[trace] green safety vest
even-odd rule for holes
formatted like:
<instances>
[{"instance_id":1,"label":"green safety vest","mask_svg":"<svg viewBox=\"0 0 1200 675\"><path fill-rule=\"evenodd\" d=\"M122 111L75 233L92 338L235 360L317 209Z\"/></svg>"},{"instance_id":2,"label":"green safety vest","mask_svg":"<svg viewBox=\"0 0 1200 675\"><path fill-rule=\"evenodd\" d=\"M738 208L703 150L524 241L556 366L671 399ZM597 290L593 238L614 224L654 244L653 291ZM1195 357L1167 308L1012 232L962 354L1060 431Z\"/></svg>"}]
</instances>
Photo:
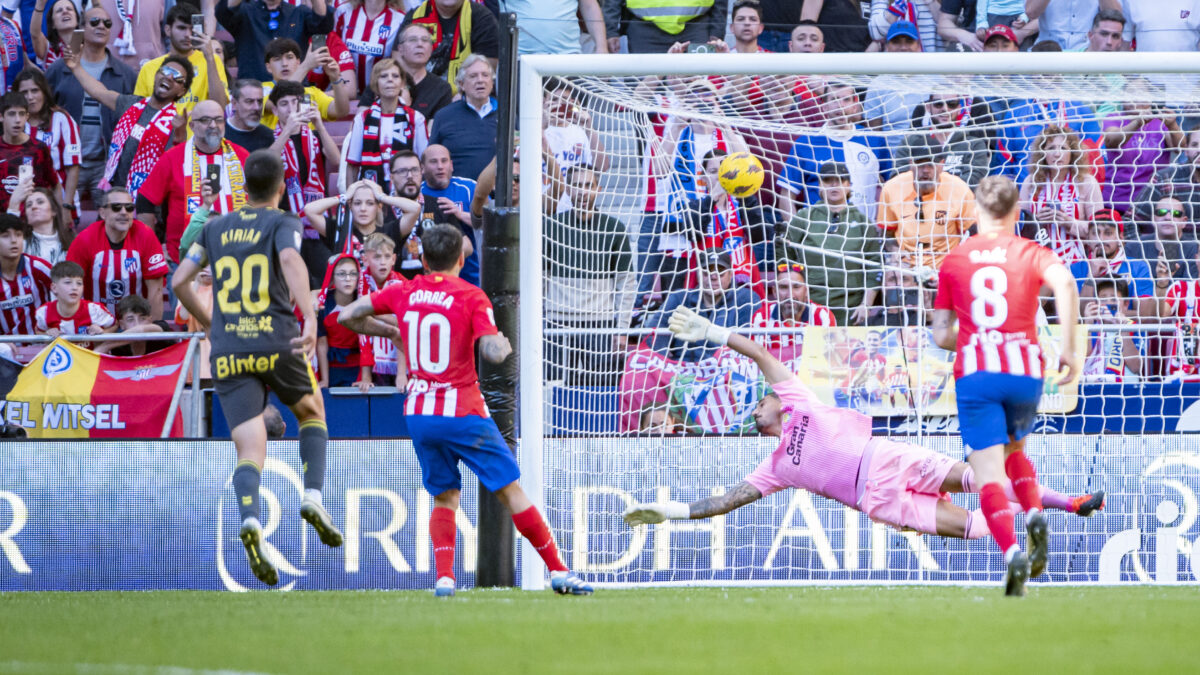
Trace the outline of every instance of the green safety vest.
<instances>
[{"instance_id":1,"label":"green safety vest","mask_svg":"<svg viewBox=\"0 0 1200 675\"><path fill-rule=\"evenodd\" d=\"M707 12L714 5L714 0L626 0L626 7L634 15L646 21L654 24L666 33L674 35L680 33L688 21Z\"/></svg>"}]
</instances>

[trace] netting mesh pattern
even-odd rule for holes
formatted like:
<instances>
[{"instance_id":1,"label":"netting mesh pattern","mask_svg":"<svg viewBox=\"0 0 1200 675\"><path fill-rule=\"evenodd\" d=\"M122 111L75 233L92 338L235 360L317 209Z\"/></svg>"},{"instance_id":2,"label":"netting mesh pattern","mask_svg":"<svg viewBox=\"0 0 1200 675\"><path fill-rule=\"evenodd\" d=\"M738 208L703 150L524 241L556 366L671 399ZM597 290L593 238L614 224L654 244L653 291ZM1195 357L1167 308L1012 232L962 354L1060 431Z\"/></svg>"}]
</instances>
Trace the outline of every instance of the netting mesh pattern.
<instances>
[{"instance_id":1,"label":"netting mesh pattern","mask_svg":"<svg viewBox=\"0 0 1200 675\"><path fill-rule=\"evenodd\" d=\"M774 447L769 439L573 439L545 442L546 511L566 562L592 580L608 583L937 582L998 582L1003 576L1002 561L990 539L970 541L900 533L830 500L789 489L709 521L675 521L633 529L622 523L620 513L636 501L695 500L738 482ZM1044 484L1072 495L1105 488L1109 496L1105 511L1087 519L1050 511L1049 573L1040 582L1191 582L1200 578L1196 491L1200 486L1200 457L1187 437L1048 436L1033 439L1028 450ZM961 443L952 437L927 440L928 448L961 457ZM977 508L975 496L955 495L953 501L967 508Z\"/></svg>"},{"instance_id":2,"label":"netting mesh pattern","mask_svg":"<svg viewBox=\"0 0 1200 675\"><path fill-rule=\"evenodd\" d=\"M1092 433L1147 429L1148 416L1127 406L1118 423L1089 410L1094 385L1138 385L1137 396L1163 411L1170 432L1197 392L1173 383L1200 379L1195 327L1200 323L1200 270L1194 220L1200 216L1199 109L1192 75L1091 75L683 76L551 78L544 80L543 130L534 134L544 149L543 293L547 435L753 433L745 417L762 390L755 368L725 350L679 343L664 331L666 318L676 305L696 308L716 323L751 332L796 370L822 367L829 398L878 416L943 415L954 385L946 379L951 356L934 348L927 329L935 292L924 283L976 222L973 190L985 175L1009 175L1021 189L1020 233L1053 249L1080 281L1080 313L1086 326L1085 373L1075 407L1046 413L1072 415L1078 429ZM722 185L721 155L742 151L759 160L765 181L759 191L735 198ZM810 354L811 326L838 330L820 341L821 354ZM1057 320L1052 301L1043 303L1049 325ZM1103 394L1127 399L1135 392L1106 389ZM745 176L735 171L727 180L732 186Z\"/></svg>"}]
</instances>

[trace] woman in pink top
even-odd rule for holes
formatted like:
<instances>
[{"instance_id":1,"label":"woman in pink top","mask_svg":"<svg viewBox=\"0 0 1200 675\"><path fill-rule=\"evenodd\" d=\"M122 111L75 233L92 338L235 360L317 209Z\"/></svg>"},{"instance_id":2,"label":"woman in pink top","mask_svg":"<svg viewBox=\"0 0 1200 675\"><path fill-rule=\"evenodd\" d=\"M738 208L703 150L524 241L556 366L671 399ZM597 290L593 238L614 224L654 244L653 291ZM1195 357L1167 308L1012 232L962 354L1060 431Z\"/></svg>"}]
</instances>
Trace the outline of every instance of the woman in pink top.
<instances>
[{"instance_id":1,"label":"woman in pink top","mask_svg":"<svg viewBox=\"0 0 1200 675\"><path fill-rule=\"evenodd\" d=\"M682 306L672 314L668 328L684 342L703 341L724 345L754 360L774 392L760 400L753 415L759 432L781 438L778 447L744 480L723 494L688 504L677 502L637 504L623 514L628 525L654 524L669 519L701 519L723 514L785 488L801 488L859 510L873 520L893 527L957 538L975 539L988 534L988 525L979 509L970 512L950 501L949 493L977 491L973 470L965 463L918 446L873 437L871 418L854 410L830 406L820 401L788 368L755 341L714 324ZM1104 506L1104 491L1072 498L1042 487L1043 505L1087 517ZM1005 484L1009 501L1016 501L1010 485ZM1013 503L1014 513L1021 508Z\"/></svg>"},{"instance_id":2,"label":"woman in pink top","mask_svg":"<svg viewBox=\"0 0 1200 675\"><path fill-rule=\"evenodd\" d=\"M1027 226L1022 234L1049 248L1067 265L1087 259L1081 240L1086 234L1087 226L1094 213L1102 204L1101 187L1093 176L1090 162L1078 136L1064 127L1057 125L1047 125L1034 141L1031 147L1029 173L1021 187L1020 198L1022 209L1028 214L1036 230Z\"/></svg>"}]
</instances>

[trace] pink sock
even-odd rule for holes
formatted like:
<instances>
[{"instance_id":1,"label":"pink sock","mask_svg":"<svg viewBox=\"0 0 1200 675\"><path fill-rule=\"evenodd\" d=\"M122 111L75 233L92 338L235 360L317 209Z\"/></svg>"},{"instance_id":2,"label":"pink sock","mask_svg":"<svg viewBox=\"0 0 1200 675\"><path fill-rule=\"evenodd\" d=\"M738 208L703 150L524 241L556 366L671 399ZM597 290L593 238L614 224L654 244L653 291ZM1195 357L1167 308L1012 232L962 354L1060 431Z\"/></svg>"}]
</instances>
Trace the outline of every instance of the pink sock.
<instances>
[{"instance_id":1,"label":"pink sock","mask_svg":"<svg viewBox=\"0 0 1200 675\"><path fill-rule=\"evenodd\" d=\"M1039 485L1039 491L1045 508L1067 511L1071 511L1071 497L1047 487ZM973 468L968 466L962 476L961 482L965 493L974 493L978 491L975 481ZM1001 485L1004 490L1006 498L1011 502L1019 501L1010 481L1002 481Z\"/></svg>"},{"instance_id":2,"label":"pink sock","mask_svg":"<svg viewBox=\"0 0 1200 675\"><path fill-rule=\"evenodd\" d=\"M968 512L965 539L976 539L984 537L990 533L986 519L981 509L977 509Z\"/></svg>"}]
</instances>

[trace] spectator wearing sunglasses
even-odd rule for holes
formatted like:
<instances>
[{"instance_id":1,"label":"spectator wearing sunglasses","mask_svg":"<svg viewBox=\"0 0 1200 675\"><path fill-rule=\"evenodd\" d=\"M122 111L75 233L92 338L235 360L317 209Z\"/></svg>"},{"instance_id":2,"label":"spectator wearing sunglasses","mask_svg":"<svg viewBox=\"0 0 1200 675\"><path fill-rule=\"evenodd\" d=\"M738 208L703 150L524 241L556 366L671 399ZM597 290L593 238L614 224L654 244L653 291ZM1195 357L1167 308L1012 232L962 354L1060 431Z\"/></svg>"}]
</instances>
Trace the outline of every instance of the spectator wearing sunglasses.
<instances>
[{"instance_id":1,"label":"spectator wearing sunglasses","mask_svg":"<svg viewBox=\"0 0 1200 675\"><path fill-rule=\"evenodd\" d=\"M93 76L82 66L78 55L65 56L67 65L89 95L119 115L108 150L104 174L100 187L126 186L134 196L141 184L172 141L181 141L184 136L183 118L176 104L189 90L193 76L191 63L177 55L167 55L155 76L155 85L151 95L144 98L111 90Z\"/></svg>"},{"instance_id":2,"label":"spectator wearing sunglasses","mask_svg":"<svg viewBox=\"0 0 1200 675\"><path fill-rule=\"evenodd\" d=\"M1126 256L1131 259L1144 260L1151 270L1155 270L1160 284L1165 279L1179 280L1199 278L1195 261L1199 246L1196 240L1194 231L1190 231L1190 210L1179 200L1172 197L1164 197L1155 204L1152 211L1153 232L1126 244Z\"/></svg>"},{"instance_id":3,"label":"spectator wearing sunglasses","mask_svg":"<svg viewBox=\"0 0 1200 675\"><path fill-rule=\"evenodd\" d=\"M94 200L104 173L109 147L119 114L88 94L79 80L67 66L66 60L60 59L48 69L47 78L57 104L79 125L80 150L82 157L77 186L80 199L87 197ZM113 25L110 15L103 7L94 6L84 14L82 53L78 55L80 66L108 90L121 94L132 94L136 81L136 72L109 50L108 45Z\"/></svg>"},{"instance_id":4,"label":"spectator wearing sunglasses","mask_svg":"<svg viewBox=\"0 0 1200 675\"><path fill-rule=\"evenodd\" d=\"M972 117L970 110L972 99L938 93L931 95L926 103L915 111L914 127L919 127L918 131L906 137L895 153L895 165L898 172L909 170L913 146L929 144L942 148L943 156L943 172L962 178L973 190L987 173L992 159L986 136L970 124Z\"/></svg>"},{"instance_id":5,"label":"spectator wearing sunglasses","mask_svg":"<svg viewBox=\"0 0 1200 675\"><path fill-rule=\"evenodd\" d=\"M176 105L188 115L198 102L211 99L224 107L228 102L228 85L223 65L214 52L214 40L207 35L199 35L193 32L191 18L193 14L199 14L200 10L190 4L182 3L174 6L167 14L163 28L170 38L170 51L165 55L146 61L140 70L134 92L137 96L148 96L152 92L156 75L167 57L176 56L187 60L192 66L194 74L188 91Z\"/></svg>"}]
</instances>

